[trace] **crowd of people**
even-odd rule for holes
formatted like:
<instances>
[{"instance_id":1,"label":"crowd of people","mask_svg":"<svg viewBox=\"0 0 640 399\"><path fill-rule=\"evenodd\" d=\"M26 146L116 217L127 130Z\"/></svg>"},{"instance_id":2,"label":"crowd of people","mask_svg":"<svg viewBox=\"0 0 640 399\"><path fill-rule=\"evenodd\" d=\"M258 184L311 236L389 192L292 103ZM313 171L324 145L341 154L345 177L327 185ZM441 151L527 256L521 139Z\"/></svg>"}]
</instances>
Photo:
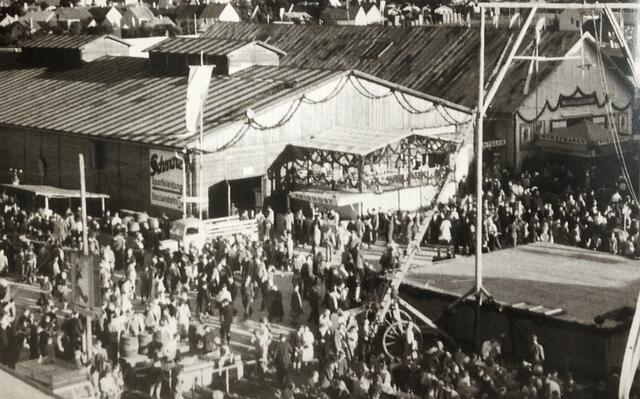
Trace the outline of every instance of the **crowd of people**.
<instances>
[{"instance_id":1,"label":"crowd of people","mask_svg":"<svg viewBox=\"0 0 640 399\"><path fill-rule=\"evenodd\" d=\"M61 214L22 210L12 197L0 197L0 275L8 273L24 283L39 285L42 291L37 308L18 312L6 284L0 287L3 308L0 320L0 362L10 367L25 359L59 358L89 371L93 385L102 398L119 398L125 389L142 389L153 398L168 397L181 398L187 389L181 377L180 361L191 354L216 362L219 367L236 364L240 356L231 349L231 328L238 318L259 320L259 327L252 331L253 357L257 364L251 376L269 381L273 376L281 397L371 398L410 395L431 398L483 398L506 397L537 398L575 397L573 379L546 371L543 347L533 338L531 356L520 364L509 364L502 356L498 340L487 342L481 353L466 355L460 348L448 349L438 340L419 349L415 338L405 333L402 350L393 360L381 353L377 323L381 275L397 267L403 259L402 245L416 238L425 213L387 212L372 209L351 221L341 221L337 212L314 209L307 216L300 210L287 212L280 221L269 207L253 215L260 230L257 240L241 234L210 238L203 248L178 246L177 252L159 250L160 239L168 237L169 225L167 218L132 220L111 212L82 226L78 211ZM593 215L625 214L626 197L600 211L600 194L560 193L558 202L547 206L540 191L544 181L525 172L520 180L492 176L485 183L487 222L500 226L492 239L493 228L487 230L487 248L492 250L506 244L505 237L514 237L514 246L550 235L559 240L552 227L542 228L557 221L593 226ZM99 259L100 308L92 324L93 341L90 349L86 339L84 316L70 308L69 256L62 246L80 248L83 228L88 232L88 250ZM456 205L438 211L431 238L450 244L456 253L471 253L472 211L470 197L462 195ZM123 364L132 350L147 356L152 367L145 381L138 381ZM385 247L378 265L365 260L364 249L383 242ZM578 245L602 249L593 227ZM276 322L296 326L292 334L276 335L271 325ZM634 228L634 209L629 215L628 231L631 238L640 234ZM350 310L361 304L367 309L361 319ZM168 383L165 378L168 365L176 369ZM212 317L219 317L220 328L212 327ZM284 284L280 272L290 272ZM283 298L283 292L290 292L290 298Z\"/></svg>"},{"instance_id":2,"label":"crowd of people","mask_svg":"<svg viewBox=\"0 0 640 399\"><path fill-rule=\"evenodd\" d=\"M621 177L608 183L596 184L597 169L587 169L583 176L577 176L566 166L547 162L533 172L526 170L519 175L514 175L506 170L497 167L485 175L483 183L483 208L482 251L487 252L537 242L550 242L617 254L632 258L640 258L640 213L637 204L633 201L626 181ZM434 219L429 237L430 242L443 244L451 248L454 254L471 254L475 249L475 218L476 213L475 196L469 193L474 191L473 187L466 187L463 182L460 188L460 194L455 202L441 208Z\"/></svg>"}]
</instances>

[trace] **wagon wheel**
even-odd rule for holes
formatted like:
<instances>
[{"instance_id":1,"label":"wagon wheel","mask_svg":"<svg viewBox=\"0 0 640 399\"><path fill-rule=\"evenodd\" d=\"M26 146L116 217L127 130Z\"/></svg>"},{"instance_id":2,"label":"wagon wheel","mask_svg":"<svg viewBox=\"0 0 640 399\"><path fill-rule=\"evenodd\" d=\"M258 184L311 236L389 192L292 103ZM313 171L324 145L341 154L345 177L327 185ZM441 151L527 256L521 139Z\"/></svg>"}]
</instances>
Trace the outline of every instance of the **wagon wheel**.
<instances>
[{"instance_id":1,"label":"wagon wheel","mask_svg":"<svg viewBox=\"0 0 640 399\"><path fill-rule=\"evenodd\" d=\"M382 343L385 354L390 357L404 358L409 351L406 347L407 343L407 333L410 328L412 332L418 349L422 346L422 338L421 331L417 325L410 320L402 320L389 325L384 332Z\"/></svg>"},{"instance_id":2,"label":"wagon wheel","mask_svg":"<svg viewBox=\"0 0 640 399\"><path fill-rule=\"evenodd\" d=\"M405 310L399 308L395 309L392 306L387 312L384 319L384 326L387 327L399 321L412 321L411 315Z\"/></svg>"}]
</instances>

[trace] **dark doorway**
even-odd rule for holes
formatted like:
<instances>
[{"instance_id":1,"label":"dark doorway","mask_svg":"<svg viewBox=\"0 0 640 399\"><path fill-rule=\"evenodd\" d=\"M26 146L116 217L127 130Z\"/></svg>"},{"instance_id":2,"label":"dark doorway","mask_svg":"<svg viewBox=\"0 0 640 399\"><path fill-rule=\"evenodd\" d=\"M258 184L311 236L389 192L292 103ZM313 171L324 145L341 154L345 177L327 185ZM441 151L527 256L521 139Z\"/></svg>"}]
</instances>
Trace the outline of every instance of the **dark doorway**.
<instances>
[{"instance_id":1,"label":"dark doorway","mask_svg":"<svg viewBox=\"0 0 640 399\"><path fill-rule=\"evenodd\" d=\"M239 211L254 209L258 206L262 206L261 194L262 188L260 176L253 178L241 179L230 181L231 193L231 202Z\"/></svg>"},{"instance_id":2,"label":"dark doorway","mask_svg":"<svg viewBox=\"0 0 640 399\"><path fill-rule=\"evenodd\" d=\"M261 205L261 198L262 192L260 176L252 178L224 181L217 183L209 188L209 214L211 218L228 216L230 211L228 202L229 198L228 189L230 189L230 200L233 208L240 212L244 210L252 210Z\"/></svg>"},{"instance_id":3,"label":"dark doorway","mask_svg":"<svg viewBox=\"0 0 640 399\"><path fill-rule=\"evenodd\" d=\"M226 216L229 214L228 203L228 186L226 181L223 181L209 187L209 193L208 191L209 201L209 217L214 218Z\"/></svg>"}]
</instances>

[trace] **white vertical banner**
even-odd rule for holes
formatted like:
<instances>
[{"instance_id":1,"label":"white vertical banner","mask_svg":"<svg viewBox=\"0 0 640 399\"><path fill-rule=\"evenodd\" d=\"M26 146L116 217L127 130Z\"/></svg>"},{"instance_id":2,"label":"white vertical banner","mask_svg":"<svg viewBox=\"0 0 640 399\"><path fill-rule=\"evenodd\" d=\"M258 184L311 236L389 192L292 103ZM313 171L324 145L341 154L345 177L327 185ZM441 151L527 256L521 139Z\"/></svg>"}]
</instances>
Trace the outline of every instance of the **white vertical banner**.
<instances>
[{"instance_id":1,"label":"white vertical banner","mask_svg":"<svg viewBox=\"0 0 640 399\"><path fill-rule=\"evenodd\" d=\"M149 156L150 196L150 204L158 206L181 211L183 210L184 178L184 161L174 152L156 149L149 149Z\"/></svg>"},{"instance_id":2,"label":"white vertical banner","mask_svg":"<svg viewBox=\"0 0 640 399\"><path fill-rule=\"evenodd\" d=\"M214 65L201 65L199 66L190 66L187 91L186 107L185 114L186 129L189 134L195 134L198 120L200 115L201 109L203 109L207 99L210 81Z\"/></svg>"},{"instance_id":3,"label":"white vertical banner","mask_svg":"<svg viewBox=\"0 0 640 399\"><path fill-rule=\"evenodd\" d=\"M639 295L634 316L630 330L624 355L620 376L620 381L618 397L620 399L628 399L633 382L640 360L640 295Z\"/></svg>"}]
</instances>

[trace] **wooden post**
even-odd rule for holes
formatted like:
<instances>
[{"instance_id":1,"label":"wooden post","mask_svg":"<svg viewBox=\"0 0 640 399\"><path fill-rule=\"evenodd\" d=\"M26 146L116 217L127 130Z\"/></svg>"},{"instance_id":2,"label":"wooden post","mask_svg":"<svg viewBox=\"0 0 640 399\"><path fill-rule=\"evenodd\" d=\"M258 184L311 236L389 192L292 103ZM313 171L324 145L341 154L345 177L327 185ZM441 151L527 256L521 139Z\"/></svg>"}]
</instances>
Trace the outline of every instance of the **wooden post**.
<instances>
[{"instance_id":1,"label":"wooden post","mask_svg":"<svg viewBox=\"0 0 640 399\"><path fill-rule=\"evenodd\" d=\"M360 156L358 160L358 190L360 193L364 192L364 160L362 156Z\"/></svg>"},{"instance_id":2,"label":"wooden post","mask_svg":"<svg viewBox=\"0 0 640 399\"><path fill-rule=\"evenodd\" d=\"M45 211L49 212L49 199L46 195L44 198L45 204Z\"/></svg>"},{"instance_id":3,"label":"wooden post","mask_svg":"<svg viewBox=\"0 0 640 399\"><path fill-rule=\"evenodd\" d=\"M411 148L411 144L408 138L407 140L407 187L411 187L412 182L411 157L412 159Z\"/></svg>"},{"instance_id":4,"label":"wooden post","mask_svg":"<svg viewBox=\"0 0 640 399\"><path fill-rule=\"evenodd\" d=\"M227 204L228 216L231 216L232 214L231 201L231 188L230 184L228 180L225 180L227 188Z\"/></svg>"},{"instance_id":5,"label":"wooden post","mask_svg":"<svg viewBox=\"0 0 640 399\"><path fill-rule=\"evenodd\" d=\"M483 212L482 185L483 139L484 90L484 57L485 35L485 11L483 7L480 10L480 49L479 76L477 122L476 131L477 129L476 144L476 222L475 269L475 293L480 294L482 287L482 234Z\"/></svg>"},{"instance_id":6,"label":"wooden post","mask_svg":"<svg viewBox=\"0 0 640 399\"><path fill-rule=\"evenodd\" d=\"M228 367L225 371L225 390L228 395L230 391L229 386L229 371Z\"/></svg>"},{"instance_id":7,"label":"wooden post","mask_svg":"<svg viewBox=\"0 0 640 399\"><path fill-rule=\"evenodd\" d=\"M82 231L83 256L89 256L88 239L88 229L86 205L86 193L85 170L84 159L83 154L79 154L80 189L81 199L81 213L83 230ZM88 358L92 357L92 342L91 319L90 309L86 316L86 326L85 330L86 336L85 343L86 341L86 349ZM72 282L72 287L74 287L73 302L73 308L75 311L75 292L76 280L74 275ZM93 298L89 298L90 307L93 302ZM92 295L90 287L89 295ZM78 264L73 267L77 268ZM92 269L89 273L93 273Z\"/></svg>"},{"instance_id":8,"label":"wooden post","mask_svg":"<svg viewBox=\"0 0 640 399\"><path fill-rule=\"evenodd\" d=\"M86 200L85 171L84 160L83 154L79 154L79 164L80 180L81 202L81 215L83 228L82 232L82 236L83 254L88 256L88 234L87 227Z\"/></svg>"},{"instance_id":9,"label":"wooden post","mask_svg":"<svg viewBox=\"0 0 640 399\"><path fill-rule=\"evenodd\" d=\"M187 218L187 185L186 166L187 168L186 161L186 154L183 154L182 161L182 175L183 179L182 186L183 211L183 218Z\"/></svg>"}]
</instances>

